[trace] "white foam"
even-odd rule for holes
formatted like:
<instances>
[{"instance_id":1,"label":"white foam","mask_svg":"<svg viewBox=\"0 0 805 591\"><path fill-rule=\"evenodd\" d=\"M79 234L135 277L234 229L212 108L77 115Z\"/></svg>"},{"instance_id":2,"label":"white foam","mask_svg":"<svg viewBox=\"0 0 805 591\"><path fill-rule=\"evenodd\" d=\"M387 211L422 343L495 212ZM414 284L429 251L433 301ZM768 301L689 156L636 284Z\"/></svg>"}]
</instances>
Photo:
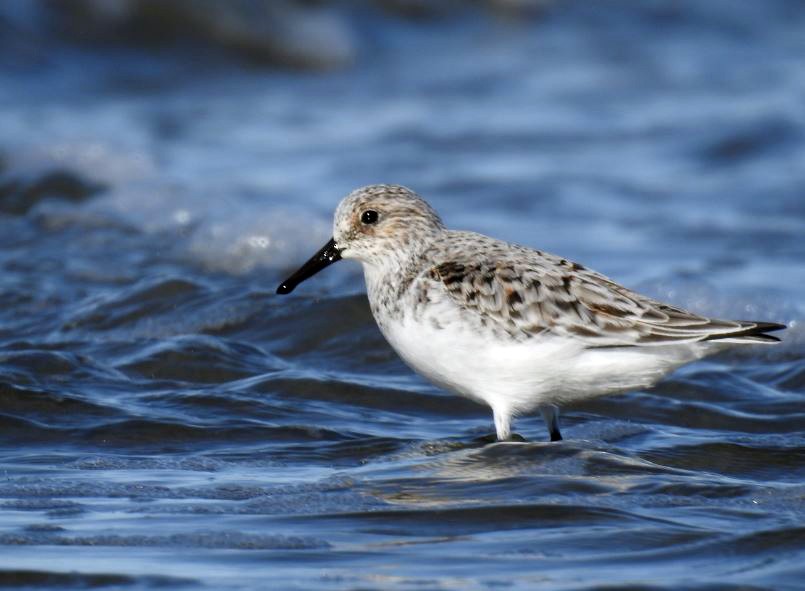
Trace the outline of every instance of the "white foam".
<instances>
[{"instance_id":1,"label":"white foam","mask_svg":"<svg viewBox=\"0 0 805 591\"><path fill-rule=\"evenodd\" d=\"M57 140L47 145L35 144L24 147L13 154L8 163L12 176L33 177L55 169L63 169L108 187L106 192L78 206L45 205L38 210L46 224L59 225L66 223L95 227L113 221L132 227L146 234L168 235L175 245L165 256L198 264L211 271L240 274L260 269L287 269L311 255L327 240L331 231L330 212L313 210L304 204L294 205L294 197L286 197L269 188L261 196L223 181L217 186L203 186L204 180L175 182L146 150L96 139L87 140Z\"/></svg>"}]
</instances>

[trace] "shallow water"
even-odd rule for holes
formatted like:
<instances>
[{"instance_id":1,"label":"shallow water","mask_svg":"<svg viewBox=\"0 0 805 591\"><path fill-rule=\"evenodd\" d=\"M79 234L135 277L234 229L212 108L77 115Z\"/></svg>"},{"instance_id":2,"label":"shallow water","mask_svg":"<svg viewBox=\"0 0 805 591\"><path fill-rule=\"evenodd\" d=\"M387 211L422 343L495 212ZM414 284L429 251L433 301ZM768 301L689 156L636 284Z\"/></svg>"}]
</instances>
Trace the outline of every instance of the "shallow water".
<instances>
[{"instance_id":1,"label":"shallow water","mask_svg":"<svg viewBox=\"0 0 805 591\"><path fill-rule=\"evenodd\" d=\"M120 47L101 53L66 45L30 62L4 57L0 77L0 586L33 588L532 589L797 589L805 577L805 339L805 216L804 13L795 2L676 4L674 10L612 2L590 7L568 1L533 22L488 21L473 14L414 23L370 13L353 22L360 49L355 66L325 73L251 69L220 59L204 70L188 66L184 48L155 54ZM285 298L273 295L277 282L328 238L332 208L353 187L379 181L404 183L427 197L451 226L476 230L569 256L649 294L711 315L787 322L780 346L743 348L684 368L654 389L564 409L562 443L548 443L540 418L522 417L515 428L529 443L483 445L476 440L492 431L489 410L439 391L409 371L383 341L368 311L359 267L341 262Z\"/></svg>"}]
</instances>

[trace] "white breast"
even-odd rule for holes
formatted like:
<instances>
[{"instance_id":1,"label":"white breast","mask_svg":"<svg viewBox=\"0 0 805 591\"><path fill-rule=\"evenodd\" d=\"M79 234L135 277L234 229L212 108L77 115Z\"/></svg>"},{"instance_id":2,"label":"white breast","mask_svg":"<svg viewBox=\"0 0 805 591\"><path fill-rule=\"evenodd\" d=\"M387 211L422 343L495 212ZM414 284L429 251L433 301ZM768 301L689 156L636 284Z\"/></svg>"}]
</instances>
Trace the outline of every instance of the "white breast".
<instances>
[{"instance_id":1,"label":"white breast","mask_svg":"<svg viewBox=\"0 0 805 591\"><path fill-rule=\"evenodd\" d=\"M417 322L408 317L398 322L387 322L383 331L390 344L408 365L434 383L448 390L497 408L506 408L515 414L531 411L542 404L551 403L558 404L651 386L675 368L701 356L701 352L690 346L601 348L588 350L580 341L550 335L534 337L526 341L503 341L460 325L450 324L438 329L427 321Z\"/></svg>"}]
</instances>

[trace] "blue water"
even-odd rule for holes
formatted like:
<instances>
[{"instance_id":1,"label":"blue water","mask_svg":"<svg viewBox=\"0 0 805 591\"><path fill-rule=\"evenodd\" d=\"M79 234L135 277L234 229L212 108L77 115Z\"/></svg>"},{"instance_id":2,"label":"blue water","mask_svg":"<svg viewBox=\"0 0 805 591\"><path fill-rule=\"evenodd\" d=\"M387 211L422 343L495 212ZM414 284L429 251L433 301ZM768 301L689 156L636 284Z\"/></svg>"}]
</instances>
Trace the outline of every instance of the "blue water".
<instances>
[{"instance_id":1,"label":"blue water","mask_svg":"<svg viewBox=\"0 0 805 591\"><path fill-rule=\"evenodd\" d=\"M494 16L479 9L410 20L370 9L334 8L355 61L325 71L247 64L230 55L199 53L193 46L89 45L48 38L34 47L6 35L0 78L0 586L24 588L353 589L800 589L805 578L805 116L805 10L799 2L567 2L523 20ZM477 439L493 431L488 409L446 394L410 372L387 346L370 317L359 266L340 262L283 299L273 293L278 282L329 238L332 209L350 189L377 181L407 184L429 200L450 226L478 231L561 254L653 296L714 316L787 322L778 346L743 348L684 368L655 388L563 409L563 442L550 444L539 417L521 417L514 429L531 443L482 445Z\"/></svg>"}]
</instances>

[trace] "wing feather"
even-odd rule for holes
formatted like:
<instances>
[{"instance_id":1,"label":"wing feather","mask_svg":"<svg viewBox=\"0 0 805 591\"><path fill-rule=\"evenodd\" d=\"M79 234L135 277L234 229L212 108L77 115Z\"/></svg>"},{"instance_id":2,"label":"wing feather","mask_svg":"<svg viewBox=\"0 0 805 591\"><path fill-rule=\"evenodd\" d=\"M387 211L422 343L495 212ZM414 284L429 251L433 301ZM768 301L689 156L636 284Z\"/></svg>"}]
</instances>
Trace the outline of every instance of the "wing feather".
<instances>
[{"instance_id":1,"label":"wing feather","mask_svg":"<svg viewBox=\"0 0 805 591\"><path fill-rule=\"evenodd\" d=\"M482 325L498 328L517 338L529 338L546 332L582 340L590 346L647 346L745 337L749 340L778 340L763 332L785 328L778 324L712 319L640 295L595 272L556 256L524 248L507 245L510 250L499 257L482 260L469 260L459 257L436 263L426 274L426 279L443 288L455 305L475 315Z\"/></svg>"}]
</instances>

